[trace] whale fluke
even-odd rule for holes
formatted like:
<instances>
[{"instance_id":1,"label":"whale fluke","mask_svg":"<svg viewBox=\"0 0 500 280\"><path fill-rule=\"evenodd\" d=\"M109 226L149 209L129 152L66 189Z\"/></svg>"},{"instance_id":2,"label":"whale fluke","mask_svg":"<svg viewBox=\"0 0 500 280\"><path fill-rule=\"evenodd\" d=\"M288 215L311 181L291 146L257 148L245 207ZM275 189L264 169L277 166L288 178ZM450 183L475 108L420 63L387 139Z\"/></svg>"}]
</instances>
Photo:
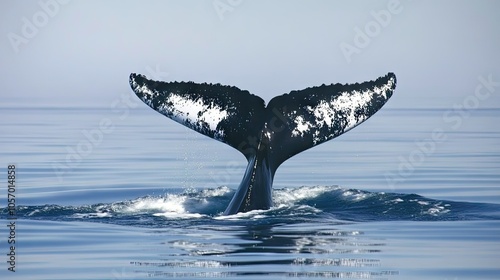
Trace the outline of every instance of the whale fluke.
<instances>
[{"instance_id":1,"label":"whale fluke","mask_svg":"<svg viewBox=\"0 0 500 280\"><path fill-rule=\"evenodd\" d=\"M132 73L130 77L130 86L138 97L146 104L158 112L200 133L227 144L238 150L246 157L248 164L244 177L239 187L224 214L231 214L259 209L269 209L272 205L272 184L274 175L278 167L289 158L303 151L332 139L350 130L366 120L381 108L391 96L396 86L396 77L392 72L374 81L352 84L334 84L308 88L274 97L267 106L261 98L237 87L214 84L187 82L166 82L149 80L143 75Z\"/></svg>"}]
</instances>

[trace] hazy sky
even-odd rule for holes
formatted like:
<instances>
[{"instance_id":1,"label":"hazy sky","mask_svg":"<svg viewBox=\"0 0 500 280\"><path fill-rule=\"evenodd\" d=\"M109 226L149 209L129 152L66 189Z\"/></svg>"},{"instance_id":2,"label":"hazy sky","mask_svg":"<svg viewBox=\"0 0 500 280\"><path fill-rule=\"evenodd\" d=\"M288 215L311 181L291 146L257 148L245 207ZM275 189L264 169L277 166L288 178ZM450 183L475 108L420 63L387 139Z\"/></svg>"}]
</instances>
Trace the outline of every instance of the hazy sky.
<instances>
[{"instance_id":1,"label":"hazy sky","mask_svg":"<svg viewBox=\"0 0 500 280\"><path fill-rule=\"evenodd\" d=\"M84 105L105 107L124 94L132 94L127 81L131 71L166 80L210 82L234 85L258 95L269 101L273 96L319 84L358 82L374 79L391 71L398 76L398 86L395 95L388 104L391 108L432 107L448 108L461 103L474 93L481 76L500 82L500 1L389 1L302 1L238 0L156 1L71 1L41 0L33 1L1 0L0 5L0 62L1 106L37 105L74 106ZM495 92L479 102L481 107L500 107L500 86Z\"/></svg>"}]
</instances>

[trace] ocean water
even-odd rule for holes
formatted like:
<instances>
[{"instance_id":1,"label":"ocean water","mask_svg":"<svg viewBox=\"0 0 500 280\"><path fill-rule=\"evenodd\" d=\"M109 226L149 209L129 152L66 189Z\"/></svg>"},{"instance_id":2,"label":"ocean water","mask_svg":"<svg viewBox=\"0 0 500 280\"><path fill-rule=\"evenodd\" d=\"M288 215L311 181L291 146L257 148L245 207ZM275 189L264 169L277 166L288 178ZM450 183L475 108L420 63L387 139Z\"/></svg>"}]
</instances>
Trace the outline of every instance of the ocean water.
<instances>
[{"instance_id":1,"label":"ocean water","mask_svg":"<svg viewBox=\"0 0 500 280\"><path fill-rule=\"evenodd\" d=\"M345 135L295 156L280 167L275 178L273 194L275 205L272 209L228 216L221 216L242 176L246 165L243 156L230 147L189 130L139 103L101 108L1 108L0 113L0 183L0 261L0 279L293 279L500 279L500 110L482 109L460 112L443 109L402 109L384 108L369 120ZM7 206L9 165L15 165L15 213ZM15 273L9 270L9 224L15 221Z\"/></svg>"}]
</instances>

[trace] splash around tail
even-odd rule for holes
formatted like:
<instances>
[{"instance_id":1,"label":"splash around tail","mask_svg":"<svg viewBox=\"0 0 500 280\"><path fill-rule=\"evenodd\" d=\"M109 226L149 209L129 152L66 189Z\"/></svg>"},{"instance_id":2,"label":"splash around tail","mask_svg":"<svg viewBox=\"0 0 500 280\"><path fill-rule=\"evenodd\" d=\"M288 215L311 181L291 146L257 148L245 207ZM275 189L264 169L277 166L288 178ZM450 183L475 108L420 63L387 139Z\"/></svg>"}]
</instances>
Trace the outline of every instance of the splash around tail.
<instances>
[{"instance_id":1,"label":"splash around tail","mask_svg":"<svg viewBox=\"0 0 500 280\"><path fill-rule=\"evenodd\" d=\"M226 206L235 194L235 190L225 186L212 189L172 189L167 193L156 196L146 196L124 201L77 206L44 205L30 206L18 206L16 210L19 218L26 219L61 221L78 221L101 222L128 226L151 227L178 226L184 228L191 225L211 225L231 221L232 224L240 222L246 225L250 221L254 224L290 224L315 221L322 222L338 222L415 221L492 220L500 220L500 205L495 204L437 200L413 194L374 192L355 189L347 189L336 186L308 186L278 189L273 190L274 206L267 210L256 210L228 215L222 214ZM7 219L8 208L0 208L0 219Z\"/></svg>"}]
</instances>

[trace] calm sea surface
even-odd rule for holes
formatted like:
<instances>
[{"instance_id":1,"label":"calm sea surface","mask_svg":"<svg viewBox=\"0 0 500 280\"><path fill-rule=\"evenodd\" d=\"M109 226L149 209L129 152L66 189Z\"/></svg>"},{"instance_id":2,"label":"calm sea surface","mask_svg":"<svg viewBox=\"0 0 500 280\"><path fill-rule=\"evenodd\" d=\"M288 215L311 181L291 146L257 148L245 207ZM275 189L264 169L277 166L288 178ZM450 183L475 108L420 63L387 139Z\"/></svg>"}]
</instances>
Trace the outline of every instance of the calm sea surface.
<instances>
[{"instance_id":1,"label":"calm sea surface","mask_svg":"<svg viewBox=\"0 0 500 280\"><path fill-rule=\"evenodd\" d=\"M116 105L114 109L64 108L0 108L0 279L7 279L298 279L500 279L500 110L486 109L459 112L433 109L383 109L369 120L345 135L295 156L280 167L274 181L274 208L226 217L221 216L242 176L246 165L244 157L230 147L189 130L138 103L134 109ZM9 271L9 223L7 173L9 165L15 165L15 272Z\"/></svg>"}]
</instances>

